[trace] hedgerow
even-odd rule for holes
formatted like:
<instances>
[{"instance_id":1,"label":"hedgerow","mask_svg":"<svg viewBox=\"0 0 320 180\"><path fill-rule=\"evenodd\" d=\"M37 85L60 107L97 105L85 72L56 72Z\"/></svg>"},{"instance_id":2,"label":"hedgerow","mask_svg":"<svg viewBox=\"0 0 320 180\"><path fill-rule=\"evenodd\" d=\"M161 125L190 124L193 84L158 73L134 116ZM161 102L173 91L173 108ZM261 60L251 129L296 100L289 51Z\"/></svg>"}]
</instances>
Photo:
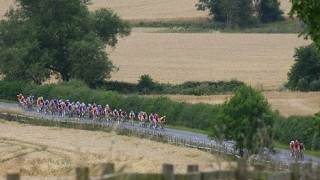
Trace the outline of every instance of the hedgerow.
<instances>
[{"instance_id":1,"label":"hedgerow","mask_svg":"<svg viewBox=\"0 0 320 180\"><path fill-rule=\"evenodd\" d=\"M199 82L193 81L188 81L184 83L176 85L161 83L156 82L148 75L142 75L138 83L137 84L133 83L122 82L114 81L107 81L100 85L99 88L102 89L116 91L123 94L143 94L141 95L148 94L173 94L194 95L198 96L203 95L210 95L236 92L235 91L246 84L238 80L224 81L216 81L218 82L208 81Z\"/></svg>"},{"instance_id":2,"label":"hedgerow","mask_svg":"<svg viewBox=\"0 0 320 180\"><path fill-rule=\"evenodd\" d=\"M209 130L210 125L215 119L220 107L219 105L212 105L201 103L195 104L191 104L183 102L175 102L164 96L153 98L144 97L136 95L122 95L113 91L107 91L99 89L91 89L81 81L74 80L58 84L42 85L40 86L27 84L22 82L12 82L0 81L0 99L17 100L16 94L22 93L26 96L30 94L34 95L36 98L42 96L46 99L59 99L83 102L87 104L89 103L93 104L94 103L103 105L109 104L110 107L114 109L123 109L127 111L133 111L135 112L144 111L148 113L157 113L160 115L166 115L168 124L176 125L206 130Z\"/></svg>"}]
</instances>

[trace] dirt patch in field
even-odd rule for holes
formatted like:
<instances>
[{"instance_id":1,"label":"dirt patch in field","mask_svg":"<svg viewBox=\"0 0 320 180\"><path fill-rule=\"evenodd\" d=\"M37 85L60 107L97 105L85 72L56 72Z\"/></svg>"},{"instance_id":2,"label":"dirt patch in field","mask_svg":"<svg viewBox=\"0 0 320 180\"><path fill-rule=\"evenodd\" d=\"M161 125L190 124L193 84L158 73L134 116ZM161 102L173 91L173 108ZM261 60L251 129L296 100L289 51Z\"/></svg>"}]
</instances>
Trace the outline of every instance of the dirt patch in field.
<instances>
[{"instance_id":1,"label":"dirt patch in field","mask_svg":"<svg viewBox=\"0 0 320 180\"><path fill-rule=\"evenodd\" d=\"M0 120L0 175L3 176L8 173L19 172L23 175L48 177L55 176L74 176L75 167L82 165L89 166L92 170L92 174L98 174L99 170L99 164L107 162L115 162L117 171L124 167L124 172L161 172L163 163L173 163L176 172L186 172L187 164L198 164L201 171L203 171L229 167L229 163L207 152L200 151L195 149L179 147L167 144L155 142L150 140L116 135L113 133L97 132L58 128L60 127L43 127L26 125Z\"/></svg>"},{"instance_id":2,"label":"dirt patch in field","mask_svg":"<svg viewBox=\"0 0 320 180\"><path fill-rule=\"evenodd\" d=\"M279 110L280 113L285 116L296 115L313 115L320 111L320 92L311 92L307 93L297 92L264 92L263 94L267 99L273 110ZM192 103L197 103L201 102L211 104L221 104L230 98L233 95L224 95L202 96L194 96L172 95L168 95L169 98L175 101L182 101Z\"/></svg>"}]
</instances>

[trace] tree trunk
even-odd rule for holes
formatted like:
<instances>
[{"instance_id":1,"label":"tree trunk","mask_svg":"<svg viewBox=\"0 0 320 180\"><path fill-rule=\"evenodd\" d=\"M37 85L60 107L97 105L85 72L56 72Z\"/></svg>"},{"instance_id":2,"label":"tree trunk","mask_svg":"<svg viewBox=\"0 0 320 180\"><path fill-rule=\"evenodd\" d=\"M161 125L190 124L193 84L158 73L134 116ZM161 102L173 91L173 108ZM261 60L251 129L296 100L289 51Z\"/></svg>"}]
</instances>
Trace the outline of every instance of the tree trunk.
<instances>
[{"instance_id":1,"label":"tree trunk","mask_svg":"<svg viewBox=\"0 0 320 180\"><path fill-rule=\"evenodd\" d=\"M232 17L231 18L230 13L227 13L227 14L226 18L227 16L226 21L226 29L229 29L227 30L231 29L231 25Z\"/></svg>"},{"instance_id":2,"label":"tree trunk","mask_svg":"<svg viewBox=\"0 0 320 180\"><path fill-rule=\"evenodd\" d=\"M240 157L243 157L244 153L242 147L241 149L240 147L239 152Z\"/></svg>"}]
</instances>

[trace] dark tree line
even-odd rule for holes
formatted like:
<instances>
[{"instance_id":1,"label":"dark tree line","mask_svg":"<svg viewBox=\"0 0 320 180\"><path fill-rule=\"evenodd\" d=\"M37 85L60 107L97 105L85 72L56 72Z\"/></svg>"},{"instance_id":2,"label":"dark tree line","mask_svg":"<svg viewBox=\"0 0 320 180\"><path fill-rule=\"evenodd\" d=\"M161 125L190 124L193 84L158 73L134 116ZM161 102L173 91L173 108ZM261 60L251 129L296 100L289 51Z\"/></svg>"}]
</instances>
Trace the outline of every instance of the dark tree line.
<instances>
[{"instance_id":1,"label":"dark tree line","mask_svg":"<svg viewBox=\"0 0 320 180\"><path fill-rule=\"evenodd\" d=\"M199 3L195 4L198 10L209 10L211 15L215 21L219 22L223 22L226 24L226 28L229 29L235 26L245 26L254 24L259 21L265 23L284 20L283 16L283 11L279 9L280 3L278 0L254 0L254 2L251 0L199 0Z\"/></svg>"}]
</instances>

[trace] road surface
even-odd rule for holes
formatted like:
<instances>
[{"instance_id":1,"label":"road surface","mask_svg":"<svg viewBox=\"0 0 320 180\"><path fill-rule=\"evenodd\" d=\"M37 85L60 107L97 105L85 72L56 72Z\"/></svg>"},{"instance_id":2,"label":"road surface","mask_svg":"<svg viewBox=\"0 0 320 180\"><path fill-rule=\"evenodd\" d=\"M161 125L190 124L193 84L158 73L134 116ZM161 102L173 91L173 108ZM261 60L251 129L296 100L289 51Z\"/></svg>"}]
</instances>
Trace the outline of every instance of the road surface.
<instances>
[{"instance_id":1,"label":"road surface","mask_svg":"<svg viewBox=\"0 0 320 180\"><path fill-rule=\"evenodd\" d=\"M186 140L187 141L198 141L202 143L211 144L211 143L215 144L216 142L208 137L206 134L190 132L188 131L172 129L167 128L161 133L171 136ZM266 153L267 156L271 159L277 162L280 162L284 164L288 164L296 161L290 157L290 152L287 150L281 149L277 149L276 147L276 153ZM304 161L298 161L304 163L309 162L313 163L315 165L320 165L320 158L314 157L315 156L310 156L305 154L304 159ZM0 102L0 111L2 108L9 109L17 109L19 108L17 104ZM46 117L52 119L52 115L38 114L35 109L34 111L25 111L25 112L34 116L39 116ZM230 150L233 150L234 141L227 141L223 143L225 147L226 147ZM87 122L91 121L92 123L92 120L83 120L83 122L87 121ZM63 117L53 116L56 118L61 118ZM138 124L134 126L138 127Z\"/></svg>"}]
</instances>

